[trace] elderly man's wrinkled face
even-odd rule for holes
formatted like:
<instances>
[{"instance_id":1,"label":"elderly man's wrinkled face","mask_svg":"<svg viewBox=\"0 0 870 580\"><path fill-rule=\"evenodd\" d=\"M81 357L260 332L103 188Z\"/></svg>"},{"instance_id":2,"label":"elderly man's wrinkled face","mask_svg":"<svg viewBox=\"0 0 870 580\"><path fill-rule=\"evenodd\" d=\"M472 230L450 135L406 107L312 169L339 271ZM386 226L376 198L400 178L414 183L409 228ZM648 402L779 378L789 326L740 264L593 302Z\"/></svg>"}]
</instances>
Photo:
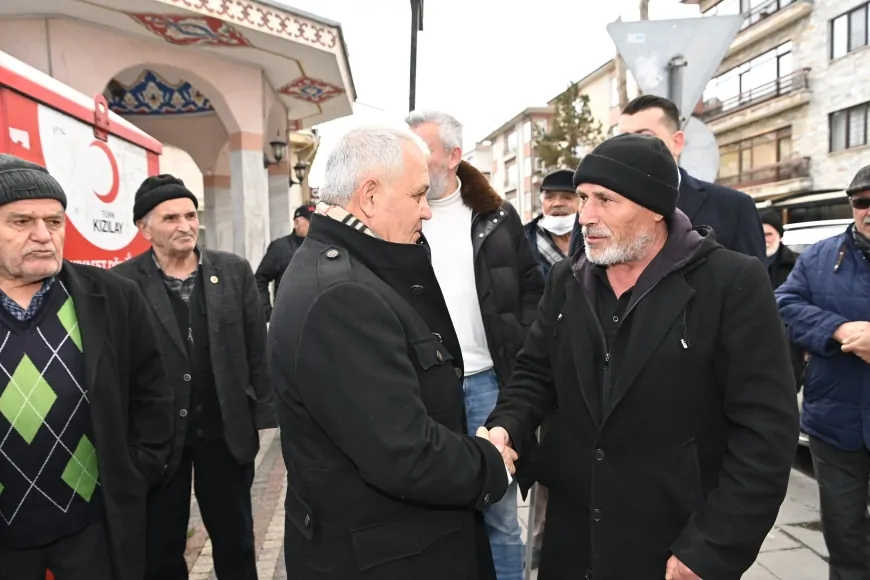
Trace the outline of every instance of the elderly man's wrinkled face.
<instances>
[{"instance_id":1,"label":"elderly man's wrinkled face","mask_svg":"<svg viewBox=\"0 0 870 580\"><path fill-rule=\"evenodd\" d=\"M183 256L193 251L197 242L199 225L197 209L189 198L180 198L165 201L155 206L145 219L141 220L137 225L145 238L150 241L153 247L163 254L175 256Z\"/></svg>"},{"instance_id":2,"label":"elderly man's wrinkled face","mask_svg":"<svg viewBox=\"0 0 870 580\"><path fill-rule=\"evenodd\" d=\"M853 210L853 215L856 229L864 236L870 238L870 190L858 192L849 197Z\"/></svg>"},{"instance_id":3,"label":"elderly man's wrinkled face","mask_svg":"<svg viewBox=\"0 0 870 580\"><path fill-rule=\"evenodd\" d=\"M422 222L431 218L431 211L426 197L429 189L429 173L424 155L420 147L413 143L407 142L403 144L404 162L398 174L385 179L368 179L362 185L363 193L360 208L368 217L368 226L378 235L388 242L411 244L416 243L420 238L422 230Z\"/></svg>"},{"instance_id":4,"label":"elderly man's wrinkled face","mask_svg":"<svg viewBox=\"0 0 870 580\"><path fill-rule=\"evenodd\" d=\"M768 257L775 255L779 249L781 241L781 237L775 227L765 223L763 226L766 248L766 253Z\"/></svg>"},{"instance_id":5,"label":"elderly man's wrinkled face","mask_svg":"<svg viewBox=\"0 0 870 580\"><path fill-rule=\"evenodd\" d=\"M657 214L604 187L593 184L581 184L578 188L580 203L579 221L582 227L585 243L585 252L588 260L595 264L607 266L638 261L644 259L655 240L655 227L657 220Z\"/></svg>"},{"instance_id":6,"label":"elderly man's wrinkled face","mask_svg":"<svg viewBox=\"0 0 870 580\"><path fill-rule=\"evenodd\" d=\"M61 202L49 199L33 199L13 202L0 206L0 276L24 284L36 283L61 271L65 236L65 213Z\"/></svg>"},{"instance_id":7,"label":"elderly man's wrinkled face","mask_svg":"<svg viewBox=\"0 0 870 580\"><path fill-rule=\"evenodd\" d=\"M447 191L451 173L456 167L461 154L458 150L449 151L445 150L437 124L431 123L424 123L412 129L427 145L430 151L430 155L427 162L430 180L430 187L427 195L428 199L438 199L450 195L454 191Z\"/></svg>"},{"instance_id":8,"label":"elderly man's wrinkled face","mask_svg":"<svg viewBox=\"0 0 870 580\"><path fill-rule=\"evenodd\" d=\"M576 214L578 211L580 200L579 196L573 192L551 191L545 191L541 193L542 211L543 215L548 216L567 216Z\"/></svg>"}]
</instances>

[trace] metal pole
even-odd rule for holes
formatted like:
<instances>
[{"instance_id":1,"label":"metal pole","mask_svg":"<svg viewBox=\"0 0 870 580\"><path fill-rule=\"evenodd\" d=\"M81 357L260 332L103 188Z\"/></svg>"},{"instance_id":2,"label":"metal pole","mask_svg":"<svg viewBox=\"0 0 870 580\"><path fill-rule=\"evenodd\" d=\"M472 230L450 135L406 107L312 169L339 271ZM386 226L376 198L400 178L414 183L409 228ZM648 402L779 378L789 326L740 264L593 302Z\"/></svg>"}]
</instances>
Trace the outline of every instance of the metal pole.
<instances>
[{"instance_id":1,"label":"metal pole","mask_svg":"<svg viewBox=\"0 0 870 580\"><path fill-rule=\"evenodd\" d=\"M687 120L691 115L691 111L687 115L682 109L683 105L682 100L684 70L687 65L687 61L681 54L672 58L668 64L668 93L669 99L675 103L681 115L681 120Z\"/></svg>"},{"instance_id":2,"label":"metal pole","mask_svg":"<svg viewBox=\"0 0 870 580\"><path fill-rule=\"evenodd\" d=\"M411 0L411 36L410 59L410 78L409 101L409 112L415 110L416 86L417 47L417 32L422 29L421 6L422 0Z\"/></svg>"},{"instance_id":3,"label":"metal pole","mask_svg":"<svg viewBox=\"0 0 870 580\"><path fill-rule=\"evenodd\" d=\"M524 580L531 580L532 576L532 559L534 547L534 532L536 524L536 520L535 513L538 496L537 492L539 488L538 484L534 484L529 491L530 496L528 518L527 520L528 524L524 549ZM537 431L538 440L542 439L540 427Z\"/></svg>"}]
</instances>

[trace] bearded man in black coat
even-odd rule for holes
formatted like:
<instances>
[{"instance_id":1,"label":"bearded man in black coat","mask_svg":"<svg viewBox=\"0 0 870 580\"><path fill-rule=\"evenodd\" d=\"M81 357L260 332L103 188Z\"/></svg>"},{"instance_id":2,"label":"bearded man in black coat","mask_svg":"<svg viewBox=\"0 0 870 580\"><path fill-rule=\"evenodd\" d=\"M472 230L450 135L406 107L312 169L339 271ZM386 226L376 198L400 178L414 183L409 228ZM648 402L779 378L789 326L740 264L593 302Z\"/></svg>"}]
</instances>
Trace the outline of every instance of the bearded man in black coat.
<instances>
[{"instance_id":1,"label":"bearded man in black coat","mask_svg":"<svg viewBox=\"0 0 870 580\"><path fill-rule=\"evenodd\" d=\"M785 496L798 436L798 415L787 340L763 263L757 259L725 249L712 238L707 227L693 228L687 216L676 209L678 169L665 144L656 137L626 134L609 139L584 158L573 178L582 202L579 217L585 239L585 251L552 267L538 314L511 377L487 423L492 442L503 449L507 461L519 455L519 468L550 489L539 580L585 577L603 580L662 578L669 580L738 580L754 561ZM553 412L552 423L539 448L535 450L535 429Z\"/></svg>"},{"instance_id":2,"label":"bearded man in black coat","mask_svg":"<svg viewBox=\"0 0 870 580\"><path fill-rule=\"evenodd\" d=\"M421 235L422 221L432 216L426 197L429 184L425 144L407 129L369 127L352 130L339 141L328 160L317 213L312 218L307 236L284 275L295 283L280 285L270 325L268 356L276 398L288 484L286 505L285 558L295 580L495 580L492 558L480 511L504 496L510 479L500 452L486 438L467 436L462 387L463 363L456 334Z\"/></svg>"}]
</instances>

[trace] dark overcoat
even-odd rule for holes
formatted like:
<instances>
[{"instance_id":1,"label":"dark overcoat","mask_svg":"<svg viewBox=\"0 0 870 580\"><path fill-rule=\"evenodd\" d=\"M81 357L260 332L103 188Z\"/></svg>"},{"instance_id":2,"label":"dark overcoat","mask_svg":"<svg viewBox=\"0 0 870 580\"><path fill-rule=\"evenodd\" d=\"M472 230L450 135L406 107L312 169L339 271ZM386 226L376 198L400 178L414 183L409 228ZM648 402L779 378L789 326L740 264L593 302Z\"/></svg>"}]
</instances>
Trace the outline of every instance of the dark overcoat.
<instances>
[{"instance_id":1,"label":"dark overcoat","mask_svg":"<svg viewBox=\"0 0 870 580\"><path fill-rule=\"evenodd\" d=\"M114 573L117 580L140 580L144 576L146 499L149 487L160 480L166 469L173 437L173 399L161 359L157 334L147 302L134 283L106 270L64 261L60 277L73 298L82 339L88 397L90 401L96 452L100 468L100 480L105 508L107 531Z\"/></svg>"},{"instance_id":2,"label":"dark overcoat","mask_svg":"<svg viewBox=\"0 0 870 580\"><path fill-rule=\"evenodd\" d=\"M784 499L798 436L797 406L787 341L764 265L757 259L726 250L710 238L693 232L686 216L680 213L671 221L668 242L638 280L609 351L596 312L601 273L582 255L556 264L550 272L537 319L487 426L507 429L522 461L528 454L529 464L522 467L550 490L539 580L582 578L609 580L663 578L668 557L673 553L704 580L738 580L755 559ZM554 410L551 426L537 450L533 450L535 428Z\"/></svg>"},{"instance_id":3,"label":"dark overcoat","mask_svg":"<svg viewBox=\"0 0 870 580\"><path fill-rule=\"evenodd\" d=\"M494 580L493 564L479 510L502 498L507 488L507 474L500 454L487 440L467 436L461 380L462 360L455 332L425 246L387 243L326 216L313 215L307 237L284 274L294 281L279 288L269 331L269 363L275 389L284 458L288 474L285 543L286 564L296 580Z\"/></svg>"},{"instance_id":4,"label":"dark overcoat","mask_svg":"<svg viewBox=\"0 0 870 580\"><path fill-rule=\"evenodd\" d=\"M259 449L259 430L278 426L266 357L266 325L252 269L247 260L230 253L202 248L201 253L201 280L204 286L210 355L223 425L224 438L231 453L239 464L253 463ZM182 337L164 281L151 251L147 251L115 267L113 271L136 282L149 303L156 319L163 363L166 368L174 397L175 418L174 445L167 476L171 476L178 467L185 444L191 396L190 366L187 357L186 337Z\"/></svg>"}]
</instances>

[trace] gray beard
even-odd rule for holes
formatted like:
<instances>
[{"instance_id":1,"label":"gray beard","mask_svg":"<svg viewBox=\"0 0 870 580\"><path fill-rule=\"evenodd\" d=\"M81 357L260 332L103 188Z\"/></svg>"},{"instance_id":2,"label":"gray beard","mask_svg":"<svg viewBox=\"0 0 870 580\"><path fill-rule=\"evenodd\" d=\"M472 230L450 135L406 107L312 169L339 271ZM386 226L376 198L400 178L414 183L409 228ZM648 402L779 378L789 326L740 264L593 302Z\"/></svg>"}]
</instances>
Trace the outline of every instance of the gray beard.
<instances>
[{"instance_id":1,"label":"gray beard","mask_svg":"<svg viewBox=\"0 0 870 580\"><path fill-rule=\"evenodd\" d=\"M446 191L449 176L447 172L448 171L430 172L429 176L430 180L430 186L426 196L428 200L436 200L446 196L449 192Z\"/></svg>"},{"instance_id":2,"label":"gray beard","mask_svg":"<svg viewBox=\"0 0 870 580\"><path fill-rule=\"evenodd\" d=\"M585 247L585 253L587 258L591 263L602 266L608 266L637 261L643 258L646 251L654 241L654 237L651 232L638 231L632 239L620 244L611 243L608 247L599 251L593 249L587 245Z\"/></svg>"}]
</instances>

